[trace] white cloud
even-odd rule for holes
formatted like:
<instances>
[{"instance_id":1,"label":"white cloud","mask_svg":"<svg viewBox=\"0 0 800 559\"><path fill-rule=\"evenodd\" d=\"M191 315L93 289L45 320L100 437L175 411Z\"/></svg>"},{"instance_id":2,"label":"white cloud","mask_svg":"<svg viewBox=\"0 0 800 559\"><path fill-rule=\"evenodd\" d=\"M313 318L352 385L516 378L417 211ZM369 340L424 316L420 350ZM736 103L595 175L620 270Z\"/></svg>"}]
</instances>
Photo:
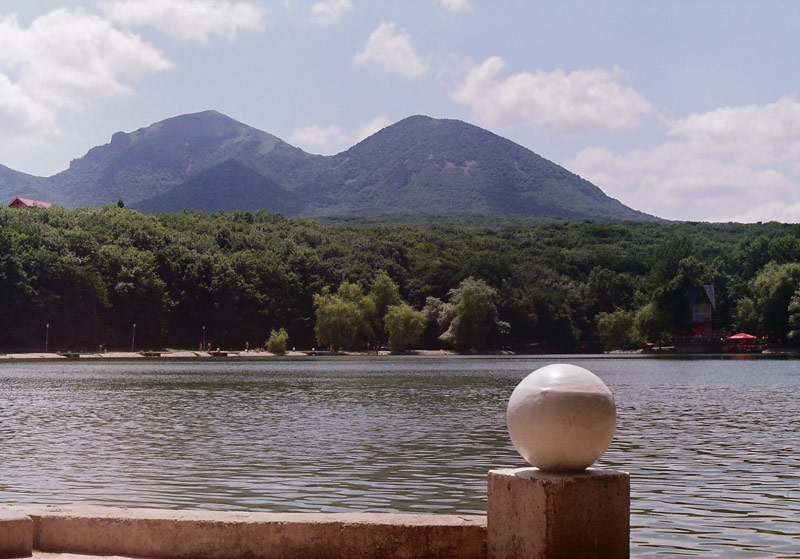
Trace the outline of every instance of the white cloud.
<instances>
[{"instance_id":1,"label":"white cloud","mask_svg":"<svg viewBox=\"0 0 800 559\"><path fill-rule=\"evenodd\" d=\"M472 7L469 0L436 0L440 4L446 9L452 12L470 11Z\"/></svg>"},{"instance_id":2,"label":"white cloud","mask_svg":"<svg viewBox=\"0 0 800 559\"><path fill-rule=\"evenodd\" d=\"M220 0L102 0L97 3L101 11L110 19L123 26L152 26L163 33L184 41L206 42L210 35L220 35L232 40L239 29L254 30L264 28L264 10L251 2L232 2Z\"/></svg>"},{"instance_id":3,"label":"white cloud","mask_svg":"<svg viewBox=\"0 0 800 559\"><path fill-rule=\"evenodd\" d=\"M19 85L14 83L5 74L0 74L0 127L3 131L4 140L17 142L34 132L52 133L56 131L55 118L55 111L44 104L35 100ZM2 139L0 145L3 145Z\"/></svg>"},{"instance_id":4,"label":"white cloud","mask_svg":"<svg viewBox=\"0 0 800 559\"><path fill-rule=\"evenodd\" d=\"M668 218L721 221L800 221L800 129L800 104L790 96L765 106L728 107L676 120L668 132L671 139L652 149L637 149L624 154L617 154L605 148L585 148L572 160L566 163L567 167L595 183L610 195L633 207Z\"/></svg>"},{"instance_id":5,"label":"white cloud","mask_svg":"<svg viewBox=\"0 0 800 559\"><path fill-rule=\"evenodd\" d=\"M109 21L80 9L58 9L34 19L28 28L22 27L15 15L0 18L0 122L4 126L0 144L9 144L55 133L58 113L62 110L80 110L96 99L131 94L130 82L145 75L170 68L172 64L160 51L134 34L116 29Z\"/></svg>"},{"instance_id":6,"label":"white cloud","mask_svg":"<svg viewBox=\"0 0 800 559\"><path fill-rule=\"evenodd\" d=\"M751 162L776 162L800 159L800 104L792 97L784 97L774 103L763 106L752 105L743 107L726 107L702 114L694 114L675 122L670 131L672 137L681 137L688 141L719 153L734 153L738 156L745 157Z\"/></svg>"},{"instance_id":7,"label":"white cloud","mask_svg":"<svg viewBox=\"0 0 800 559\"><path fill-rule=\"evenodd\" d=\"M731 216L723 221L736 221L742 223L753 223L757 221L777 221L783 223L800 223L800 203L791 203L785 204L781 202L767 202L767 203L748 210L741 214Z\"/></svg>"},{"instance_id":8,"label":"white cloud","mask_svg":"<svg viewBox=\"0 0 800 559\"><path fill-rule=\"evenodd\" d=\"M359 126L352 135L353 143L357 143L381 130L393 123L386 115L382 115L372 119L372 120Z\"/></svg>"},{"instance_id":9,"label":"white cloud","mask_svg":"<svg viewBox=\"0 0 800 559\"><path fill-rule=\"evenodd\" d=\"M290 137L290 142L307 151L314 153L330 154L340 151L342 146L347 144L346 135L342 128L336 125L324 126L313 124L296 130ZM333 150L331 151L332 146L336 146Z\"/></svg>"},{"instance_id":10,"label":"white cloud","mask_svg":"<svg viewBox=\"0 0 800 559\"><path fill-rule=\"evenodd\" d=\"M451 94L454 100L470 108L475 118L490 126L501 128L528 126L543 131L562 133L577 133L598 130L616 130L634 127L655 110L644 95L619 83L623 72L616 68L610 72L603 69L580 70L567 73L559 69L549 72L521 72L500 80L499 76L506 63L501 57L492 57L471 69Z\"/></svg>"},{"instance_id":11,"label":"white cloud","mask_svg":"<svg viewBox=\"0 0 800 559\"><path fill-rule=\"evenodd\" d=\"M355 56L353 62L355 66L374 67L384 72L407 78L414 78L424 75L429 69L429 62L417 53L410 35L403 27L398 30L394 22L382 22L370 36L363 50L358 52Z\"/></svg>"},{"instance_id":12,"label":"white cloud","mask_svg":"<svg viewBox=\"0 0 800 559\"><path fill-rule=\"evenodd\" d=\"M353 9L353 4L351 0L324 0L314 4L311 9L312 13L311 18L312 23L323 26L328 26L339 22L343 16L345 12Z\"/></svg>"},{"instance_id":13,"label":"white cloud","mask_svg":"<svg viewBox=\"0 0 800 559\"><path fill-rule=\"evenodd\" d=\"M775 221L785 223L800 223L800 203L791 203L769 202L747 210L740 214L731 215L715 221L754 222L760 222Z\"/></svg>"},{"instance_id":14,"label":"white cloud","mask_svg":"<svg viewBox=\"0 0 800 559\"><path fill-rule=\"evenodd\" d=\"M315 124L299 129L292 134L290 142L310 152L328 155L338 153L345 150L390 124L391 120L387 116L381 115L366 123L361 124L354 130L349 132L337 125L323 126Z\"/></svg>"}]
</instances>

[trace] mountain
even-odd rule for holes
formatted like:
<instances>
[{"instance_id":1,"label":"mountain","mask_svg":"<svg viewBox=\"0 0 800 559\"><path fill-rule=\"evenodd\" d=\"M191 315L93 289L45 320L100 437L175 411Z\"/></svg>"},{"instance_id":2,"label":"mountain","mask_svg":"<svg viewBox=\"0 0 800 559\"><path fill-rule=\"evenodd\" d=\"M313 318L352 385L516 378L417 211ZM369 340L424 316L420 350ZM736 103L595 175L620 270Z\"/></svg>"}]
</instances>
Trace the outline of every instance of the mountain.
<instances>
[{"instance_id":1,"label":"mountain","mask_svg":"<svg viewBox=\"0 0 800 559\"><path fill-rule=\"evenodd\" d=\"M311 215L365 213L453 213L542 215L579 218L607 218L639 220L651 217L629 208L607 196L595 185L517 144L481 128L456 120L442 120L414 115L376 133L348 150L329 159L314 180L300 188L305 199L312 200L304 212Z\"/></svg>"},{"instance_id":2,"label":"mountain","mask_svg":"<svg viewBox=\"0 0 800 559\"><path fill-rule=\"evenodd\" d=\"M47 198L50 192L46 185L47 179L30 175L16 171L2 165L0 165L0 201L6 200L6 204L18 196L26 198L38 199Z\"/></svg>"},{"instance_id":3,"label":"mountain","mask_svg":"<svg viewBox=\"0 0 800 559\"><path fill-rule=\"evenodd\" d=\"M527 149L493 133L461 121L412 116L386 128L336 156L311 155L270 134L245 125L213 110L168 119L130 133L116 132L109 143L92 149L83 157L72 161L68 169L49 178L34 177L0 166L0 196L26 195L68 206L97 205L123 200L127 206L149 212L195 209L208 211L261 208L293 215L321 217L408 215L522 215L633 220L637 221L658 219L629 208L604 194L598 187Z\"/></svg>"},{"instance_id":4,"label":"mountain","mask_svg":"<svg viewBox=\"0 0 800 559\"><path fill-rule=\"evenodd\" d=\"M134 208L148 213L165 212L179 212L185 209L210 209L227 211L246 210L268 206L270 210L294 216L302 210L302 204L296 195L282 187L278 183L236 160L231 159L199 173L180 185L166 192L131 205Z\"/></svg>"},{"instance_id":5,"label":"mountain","mask_svg":"<svg viewBox=\"0 0 800 559\"><path fill-rule=\"evenodd\" d=\"M235 160L278 182L292 185L304 177L304 170L320 159L286 143L274 136L243 124L215 111L207 111L168 119L130 133L118 132L113 135L109 144L93 148L83 157L71 162L69 169L48 179L56 201L67 206L95 205L113 202L121 198L126 202L137 202L157 196L182 185L188 180L220 163Z\"/></svg>"}]
</instances>

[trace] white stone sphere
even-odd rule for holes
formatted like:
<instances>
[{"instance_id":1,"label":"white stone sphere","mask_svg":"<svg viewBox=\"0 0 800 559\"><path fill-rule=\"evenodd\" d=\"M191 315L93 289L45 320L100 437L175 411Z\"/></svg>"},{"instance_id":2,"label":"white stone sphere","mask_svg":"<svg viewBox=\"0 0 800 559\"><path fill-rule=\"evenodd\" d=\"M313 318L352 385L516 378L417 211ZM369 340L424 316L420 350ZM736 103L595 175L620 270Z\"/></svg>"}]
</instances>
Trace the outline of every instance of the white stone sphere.
<instances>
[{"instance_id":1,"label":"white stone sphere","mask_svg":"<svg viewBox=\"0 0 800 559\"><path fill-rule=\"evenodd\" d=\"M507 411L507 425L512 442L520 454L532 465L543 471L561 472L582 470L590 466L605 452L612 440L616 426L616 407L612 393L601 379L584 368L568 364L553 364L534 371L519 383L509 399Z\"/></svg>"}]
</instances>

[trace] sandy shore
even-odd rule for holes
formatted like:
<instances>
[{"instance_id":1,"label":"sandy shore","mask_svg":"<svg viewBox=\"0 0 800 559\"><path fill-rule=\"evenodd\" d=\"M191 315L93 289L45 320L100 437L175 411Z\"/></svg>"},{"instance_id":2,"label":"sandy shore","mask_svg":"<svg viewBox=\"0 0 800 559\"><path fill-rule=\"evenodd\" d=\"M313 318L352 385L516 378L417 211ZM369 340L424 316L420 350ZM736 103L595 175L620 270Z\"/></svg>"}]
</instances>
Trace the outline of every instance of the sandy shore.
<instances>
[{"instance_id":1,"label":"sandy shore","mask_svg":"<svg viewBox=\"0 0 800 559\"><path fill-rule=\"evenodd\" d=\"M80 359L93 359L97 360L112 359L131 359L162 358L199 358L216 359L224 357L269 357L275 355L267 352L252 352L222 351L227 355L221 356L215 356L206 352L183 350L170 350L172 351L149 352L116 352L112 351L94 353L82 352L78 354ZM18 353L0 354L0 359L15 360L54 359L70 359L65 355L58 353ZM306 353L293 352L300 356Z\"/></svg>"},{"instance_id":2,"label":"sandy shore","mask_svg":"<svg viewBox=\"0 0 800 559\"><path fill-rule=\"evenodd\" d=\"M263 351L241 351L219 350L226 355L214 355L204 351L178 350L167 350L155 352L126 352L114 351L93 353L89 352L79 352L79 359L86 359L100 360L109 359L137 359L160 358L180 358L184 359L199 358L205 359L240 358L259 358L276 357L278 355ZM31 352L29 353L10 353L6 354L0 353L0 360L27 360L70 359L65 354L50 352ZM457 355L458 353L451 350L415 350L408 355L430 356ZM373 352L341 352L334 355L355 356L387 356L392 354L384 350L377 353ZM314 353L311 349L303 351L288 351L284 356L295 357L304 357Z\"/></svg>"}]
</instances>

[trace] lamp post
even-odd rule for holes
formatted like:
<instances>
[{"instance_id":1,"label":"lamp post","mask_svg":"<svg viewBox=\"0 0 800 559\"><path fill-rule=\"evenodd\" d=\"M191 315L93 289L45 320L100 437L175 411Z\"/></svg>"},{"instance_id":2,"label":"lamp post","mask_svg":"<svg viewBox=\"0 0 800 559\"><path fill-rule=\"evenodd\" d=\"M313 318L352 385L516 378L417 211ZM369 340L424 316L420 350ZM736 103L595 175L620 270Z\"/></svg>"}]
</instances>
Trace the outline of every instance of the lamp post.
<instances>
[{"instance_id":1,"label":"lamp post","mask_svg":"<svg viewBox=\"0 0 800 559\"><path fill-rule=\"evenodd\" d=\"M135 351L134 350L135 336L136 323L133 323L132 338L131 348L131 352Z\"/></svg>"},{"instance_id":2,"label":"lamp post","mask_svg":"<svg viewBox=\"0 0 800 559\"><path fill-rule=\"evenodd\" d=\"M202 337L203 343L202 341L202 346L201 350L205 350L206 346L206 338L205 334L206 328L204 324L202 327Z\"/></svg>"},{"instance_id":3,"label":"lamp post","mask_svg":"<svg viewBox=\"0 0 800 559\"><path fill-rule=\"evenodd\" d=\"M46 323L46 334L45 353L49 352L48 351L49 341L49 323Z\"/></svg>"}]
</instances>

